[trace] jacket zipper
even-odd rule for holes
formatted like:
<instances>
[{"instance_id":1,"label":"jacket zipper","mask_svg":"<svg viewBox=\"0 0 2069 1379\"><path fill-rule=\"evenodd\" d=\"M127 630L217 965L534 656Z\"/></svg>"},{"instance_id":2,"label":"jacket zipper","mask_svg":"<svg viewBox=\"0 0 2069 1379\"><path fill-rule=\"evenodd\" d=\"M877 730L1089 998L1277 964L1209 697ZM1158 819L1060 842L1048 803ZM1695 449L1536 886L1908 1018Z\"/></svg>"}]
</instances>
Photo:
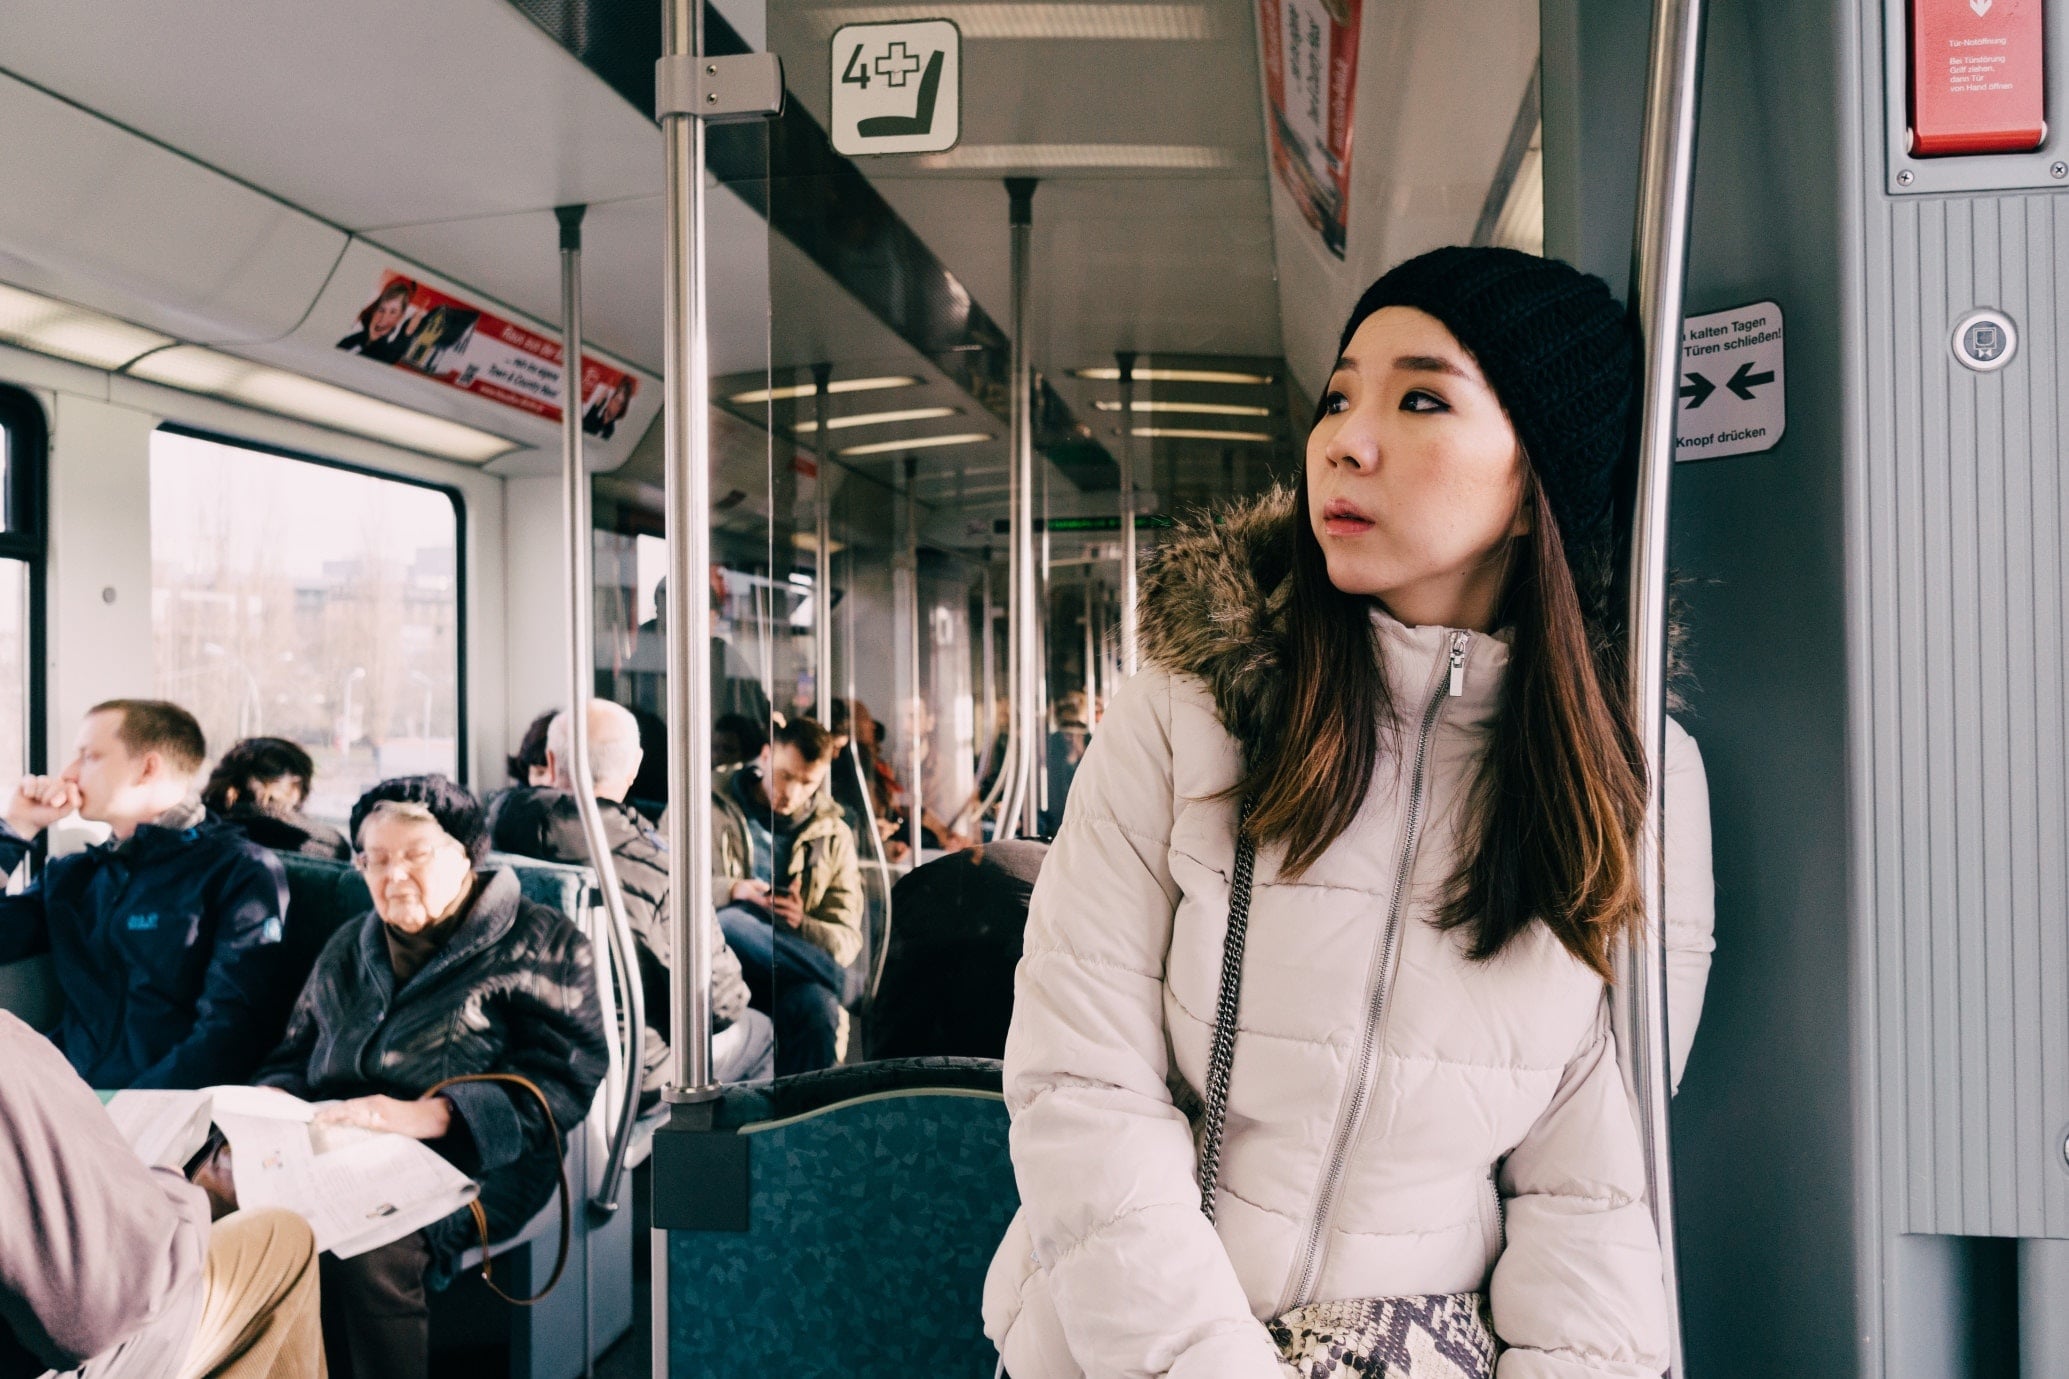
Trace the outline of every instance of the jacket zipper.
<instances>
[{"instance_id":1,"label":"jacket zipper","mask_svg":"<svg viewBox=\"0 0 2069 1379\"><path fill-rule=\"evenodd\" d=\"M1350 1098L1342 1112L1290 1288L1280 1311L1306 1305L1319 1268L1321 1249L1335 1207L1345 1167L1372 1092L1376 1048L1387 1003L1406 892L1420 837L1429 745L1446 699L1462 695L1465 664L1471 633L1453 631L1448 659L1448 675L1429 697L1422 718L1412 765L1411 786L1398 872L1393 887L1379 963L1370 980L1367 1020L1360 1040Z\"/></svg>"}]
</instances>

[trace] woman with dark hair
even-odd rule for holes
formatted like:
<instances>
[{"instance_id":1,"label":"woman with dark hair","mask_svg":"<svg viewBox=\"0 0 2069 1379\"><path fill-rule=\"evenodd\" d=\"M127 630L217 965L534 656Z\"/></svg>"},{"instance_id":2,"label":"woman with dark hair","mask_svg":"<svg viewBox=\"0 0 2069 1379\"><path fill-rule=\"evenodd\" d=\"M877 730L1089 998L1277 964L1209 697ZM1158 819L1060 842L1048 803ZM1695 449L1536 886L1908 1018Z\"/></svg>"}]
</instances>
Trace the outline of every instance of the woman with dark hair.
<instances>
[{"instance_id":1,"label":"woman with dark hair","mask_svg":"<svg viewBox=\"0 0 2069 1379\"><path fill-rule=\"evenodd\" d=\"M368 790L351 811L351 835L374 909L338 931L323 950L295 1006L283 1042L255 1079L310 1100L335 1102L318 1119L421 1139L479 1182L488 1237L506 1239L548 1203L556 1188L567 1135L582 1122L606 1068L606 1043L590 943L563 914L523 898L514 871L480 869L488 847L483 811L467 791L436 775L387 780ZM469 1209L391 1244L345 1260L323 1257L324 1332L333 1375L347 1379L415 1379L428 1373L427 1288L443 1287L480 1234ZM456 1076L512 1073L537 1087L546 1105L523 1088L500 1082L466 1082L430 1091Z\"/></svg>"},{"instance_id":2,"label":"woman with dark hair","mask_svg":"<svg viewBox=\"0 0 2069 1379\"><path fill-rule=\"evenodd\" d=\"M224 752L200 793L203 805L213 814L240 827L251 841L274 851L341 860L349 860L350 848L341 832L301 814L313 784L314 762L305 749L290 740L274 737L242 739Z\"/></svg>"},{"instance_id":3,"label":"woman with dark hair","mask_svg":"<svg viewBox=\"0 0 2069 1379\"><path fill-rule=\"evenodd\" d=\"M1162 547L1142 583L1143 672L1119 689L1076 776L1070 807L1033 895L1004 1070L1021 1209L991 1267L984 1321L1014 1379L1120 1374L1256 1379L1359 1373L1486 1379L1501 1344L1501 1379L1635 1379L1667 1368L1667 1310L1639 1140L1610 1028L1607 986L1617 945L1639 925L1644 762L1628 706L1608 576L1617 542L1611 511L1639 374L1631 328L1605 285L1562 264L1498 249L1446 249L1403 264L1368 289L1344 328L1295 488L1192 525ZM1670 1025L1677 1078L1700 1012L1710 944L1709 842L1701 763L1687 734L1672 729L1664 765Z\"/></svg>"},{"instance_id":4,"label":"woman with dark hair","mask_svg":"<svg viewBox=\"0 0 2069 1379\"><path fill-rule=\"evenodd\" d=\"M506 757L506 770L513 787L552 787L553 773L547 761L547 741L550 725L557 711L548 709L536 716L528 726L516 752Z\"/></svg>"},{"instance_id":5,"label":"woman with dark hair","mask_svg":"<svg viewBox=\"0 0 2069 1379\"><path fill-rule=\"evenodd\" d=\"M362 309L358 317L359 328L338 342L335 348L360 355L378 363L393 364L402 358L414 337L407 324L408 308L417 286L409 279L397 278L387 284L372 303Z\"/></svg>"}]
</instances>

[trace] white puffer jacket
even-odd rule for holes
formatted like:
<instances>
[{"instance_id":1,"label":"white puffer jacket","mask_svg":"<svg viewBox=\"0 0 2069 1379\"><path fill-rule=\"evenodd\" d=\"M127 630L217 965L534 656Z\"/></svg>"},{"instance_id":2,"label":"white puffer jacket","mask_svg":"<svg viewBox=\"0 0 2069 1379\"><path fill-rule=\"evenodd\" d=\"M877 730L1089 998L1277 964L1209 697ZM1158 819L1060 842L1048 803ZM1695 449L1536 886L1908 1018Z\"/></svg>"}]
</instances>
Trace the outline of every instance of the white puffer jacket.
<instances>
[{"instance_id":1,"label":"white puffer jacket","mask_svg":"<svg viewBox=\"0 0 2069 1379\"><path fill-rule=\"evenodd\" d=\"M1023 1202L986 1280L983 1320L1013 1379L1171 1375L1173 1379L1283 1379L1262 1319L1311 1300L1490 1289L1501 1379L1659 1376L1667 1361L1659 1249L1646 1204L1639 1139L1616 1062L1604 984L1539 926L1484 964L1429 921L1457 857L1460 799L1483 748L1508 653L1497 638L1378 620L1401 729L1353 826L1295 883L1279 878L1277 848L1258 856L1215 1225L1199 1212L1194 1125L1173 1099L1197 1107L1215 1012L1234 846L1235 805L1216 798L1239 778L1240 739L1274 711L1275 674L1260 637L1280 605L1268 546L1283 529L1284 507L1265 504L1167 546L1145 588L1145 644L1155 666L1119 690L1075 779L1066 818L1034 893L1005 1063L1012 1155ZM1709 960L1712 909L1706 788L1694 742L1671 729L1666 780L1670 1010L1676 1079L1697 1021ZM1448 692L1462 651L1462 693Z\"/></svg>"}]
</instances>

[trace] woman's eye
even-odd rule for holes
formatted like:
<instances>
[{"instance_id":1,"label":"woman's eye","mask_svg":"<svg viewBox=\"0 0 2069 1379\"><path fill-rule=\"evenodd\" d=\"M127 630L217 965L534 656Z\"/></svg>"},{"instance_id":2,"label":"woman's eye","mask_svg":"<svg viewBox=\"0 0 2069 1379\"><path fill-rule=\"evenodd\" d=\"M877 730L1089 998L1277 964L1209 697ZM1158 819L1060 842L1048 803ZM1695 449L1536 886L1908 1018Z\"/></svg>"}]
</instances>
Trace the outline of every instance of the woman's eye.
<instances>
[{"instance_id":1,"label":"woman's eye","mask_svg":"<svg viewBox=\"0 0 2069 1379\"><path fill-rule=\"evenodd\" d=\"M1401 410L1410 412L1425 413L1449 410L1447 405L1441 398L1424 390L1416 389L1408 392L1402 399Z\"/></svg>"},{"instance_id":2,"label":"woman's eye","mask_svg":"<svg viewBox=\"0 0 2069 1379\"><path fill-rule=\"evenodd\" d=\"M1348 408L1348 400L1342 392L1331 390L1325 397L1323 401L1323 413L1331 415L1339 413Z\"/></svg>"}]
</instances>

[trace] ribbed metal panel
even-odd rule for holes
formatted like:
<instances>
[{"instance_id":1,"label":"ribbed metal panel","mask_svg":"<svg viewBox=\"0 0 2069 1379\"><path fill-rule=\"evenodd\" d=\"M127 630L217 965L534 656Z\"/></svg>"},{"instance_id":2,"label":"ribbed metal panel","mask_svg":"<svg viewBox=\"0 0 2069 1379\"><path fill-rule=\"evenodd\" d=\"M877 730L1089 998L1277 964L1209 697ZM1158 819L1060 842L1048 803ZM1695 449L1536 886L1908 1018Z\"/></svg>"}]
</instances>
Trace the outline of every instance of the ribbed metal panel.
<instances>
[{"instance_id":1,"label":"ribbed metal panel","mask_svg":"<svg viewBox=\"0 0 2069 1379\"><path fill-rule=\"evenodd\" d=\"M1940 1234L2069 1236L2069 1174L2062 1152L2069 1116L2069 801L2065 801L2065 626L2069 492L2062 475L2061 399L2069 387L2061 314L2069 271L2069 197L2042 195L1887 202L1871 210L1867 250L1867 573L1873 798L1861 803L1872 841L1884 1160L1905 1231ZM1949 345L1955 321L1979 306L2004 310L2019 328L2018 355L2000 372L1979 375L1958 364Z\"/></svg>"}]
</instances>

